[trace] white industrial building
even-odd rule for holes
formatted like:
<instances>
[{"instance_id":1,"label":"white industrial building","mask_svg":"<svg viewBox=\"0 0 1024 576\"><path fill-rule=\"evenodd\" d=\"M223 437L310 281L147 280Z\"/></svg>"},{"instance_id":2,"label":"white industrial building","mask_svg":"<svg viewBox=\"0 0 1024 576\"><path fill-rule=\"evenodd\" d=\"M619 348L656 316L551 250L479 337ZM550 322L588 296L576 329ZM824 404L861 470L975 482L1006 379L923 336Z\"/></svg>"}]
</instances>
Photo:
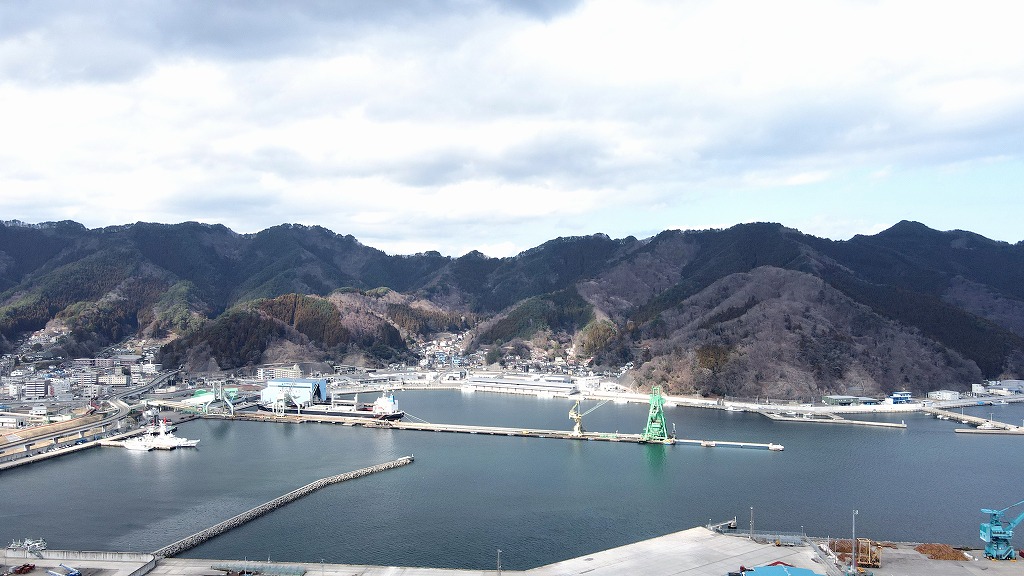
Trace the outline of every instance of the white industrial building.
<instances>
[{"instance_id":1,"label":"white industrial building","mask_svg":"<svg viewBox=\"0 0 1024 576\"><path fill-rule=\"evenodd\" d=\"M1024 380L1001 380L1003 381L993 382L988 386L988 392L991 394L998 394L1005 395L1020 394L1024 393Z\"/></svg>"},{"instance_id":2,"label":"white industrial building","mask_svg":"<svg viewBox=\"0 0 1024 576\"><path fill-rule=\"evenodd\" d=\"M302 407L319 402L326 402L328 399L327 380L323 378L308 379L296 378L276 378L269 381L260 394L260 403L266 405L273 405L281 403L292 404Z\"/></svg>"},{"instance_id":3,"label":"white industrial building","mask_svg":"<svg viewBox=\"0 0 1024 576\"><path fill-rule=\"evenodd\" d=\"M0 428L19 428L25 426L29 416L22 414L4 413L0 415Z\"/></svg>"},{"instance_id":4,"label":"white industrial building","mask_svg":"<svg viewBox=\"0 0 1024 576\"><path fill-rule=\"evenodd\" d=\"M462 389L504 393L537 395L542 396L568 396L578 392L577 386L573 383L560 378L518 377L512 375L503 377L487 377L471 376L462 387Z\"/></svg>"}]
</instances>

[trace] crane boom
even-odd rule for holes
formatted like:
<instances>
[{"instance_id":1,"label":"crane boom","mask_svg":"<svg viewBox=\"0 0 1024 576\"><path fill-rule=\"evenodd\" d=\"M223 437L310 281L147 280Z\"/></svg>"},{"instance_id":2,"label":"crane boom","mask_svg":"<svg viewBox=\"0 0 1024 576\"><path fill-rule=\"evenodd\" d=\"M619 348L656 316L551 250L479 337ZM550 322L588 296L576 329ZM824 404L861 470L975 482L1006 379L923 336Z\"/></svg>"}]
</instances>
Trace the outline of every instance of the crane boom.
<instances>
[{"instance_id":1,"label":"crane boom","mask_svg":"<svg viewBox=\"0 0 1024 576\"><path fill-rule=\"evenodd\" d=\"M574 421L574 426L572 435L577 436L582 436L585 431L582 425L582 418L610 401L612 399L607 399L581 413L579 409L580 407L580 400L577 400L574 405L570 410L568 414L569 418Z\"/></svg>"},{"instance_id":2,"label":"crane boom","mask_svg":"<svg viewBox=\"0 0 1024 576\"><path fill-rule=\"evenodd\" d=\"M610 401L611 401L611 398L608 398L599 403L591 408L585 412L582 413L581 416L585 416L599 408Z\"/></svg>"}]
</instances>

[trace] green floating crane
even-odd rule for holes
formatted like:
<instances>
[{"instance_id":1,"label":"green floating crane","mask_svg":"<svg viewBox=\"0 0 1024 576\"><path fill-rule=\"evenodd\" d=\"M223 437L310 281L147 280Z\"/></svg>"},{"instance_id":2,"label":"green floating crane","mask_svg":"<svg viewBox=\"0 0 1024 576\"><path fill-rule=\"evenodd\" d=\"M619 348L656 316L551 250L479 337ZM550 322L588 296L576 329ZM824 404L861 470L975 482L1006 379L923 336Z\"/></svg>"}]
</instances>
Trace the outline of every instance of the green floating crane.
<instances>
[{"instance_id":1,"label":"green floating crane","mask_svg":"<svg viewBox=\"0 0 1024 576\"><path fill-rule=\"evenodd\" d=\"M674 434L670 436L667 429L663 408L664 403L664 399L661 394L661 390L660 386L654 386L650 395L650 406L649 415L646 426L639 440L645 443L657 443L670 444L674 443Z\"/></svg>"}]
</instances>

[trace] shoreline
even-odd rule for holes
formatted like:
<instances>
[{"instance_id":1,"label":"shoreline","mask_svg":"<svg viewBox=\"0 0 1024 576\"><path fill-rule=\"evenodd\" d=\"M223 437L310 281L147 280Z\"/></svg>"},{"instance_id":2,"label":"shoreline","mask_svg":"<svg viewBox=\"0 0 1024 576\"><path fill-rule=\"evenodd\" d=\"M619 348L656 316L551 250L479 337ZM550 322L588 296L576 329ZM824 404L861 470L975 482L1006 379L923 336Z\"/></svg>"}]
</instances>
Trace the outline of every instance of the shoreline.
<instances>
[{"instance_id":1,"label":"shoreline","mask_svg":"<svg viewBox=\"0 0 1024 576\"><path fill-rule=\"evenodd\" d=\"M798 534L765 531L725 533L705 527L695 527L524 570L501 570L500 573L528 576L607 576L625 574L660 574L671 565L673 574L684 576L717 576L738 570L740 566L761 567L780 563L825 575L841 574L837 556L828 549L829 539ZM319 573L323 576L382 576L388 574L401 574L405 576L460 576L493 574L498 572L491 568L464 569L375 565L330 564L319 562L255 561L231 559L204 559L164 557L154 553L75 551L44 549L31 554L28 550L7 547L0 554L0 563L13 566L28 562L36 565L28 574L45 576L47 569L59 569L61 564L72 565L85 576L189 576L235 572L300 575ZM921 574L942 574L946 576L975 576L980 569L993 576L1007 576L1020 573L1016 561L986 561L981 550L971 548L963 560L935 560L916 550L917 543L876 542L880 547L881 571L892 576L915 576Z\"/></svg>"}]
</instances>

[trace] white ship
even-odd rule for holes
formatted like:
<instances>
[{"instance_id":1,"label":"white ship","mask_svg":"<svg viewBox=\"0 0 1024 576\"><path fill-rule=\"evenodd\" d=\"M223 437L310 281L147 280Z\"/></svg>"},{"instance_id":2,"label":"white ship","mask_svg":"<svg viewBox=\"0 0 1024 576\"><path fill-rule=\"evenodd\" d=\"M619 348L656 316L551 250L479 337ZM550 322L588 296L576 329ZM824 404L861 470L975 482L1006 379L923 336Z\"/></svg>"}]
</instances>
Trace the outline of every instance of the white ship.
<instances>
[{"instance_id":1,"label":"white ship","mask_svg":"<svg viewBox=\"0 0 1024 576\"><path fill-rule=\"evenodd\" d=\"M149 451L154 449L165 450L172 450L177 448L190 447L196 447L200 440L196 439L192 440L185 438L179 437L168 431L166 422L161 422L157 434L145 434L125 440L122 445L127 449L135 451Z\"/></svg>"},{"instance_id":2,"label":"white ship","mask_svg":"<svg viewBox=\"0 0 1024 576\"><path fill-rule=\"evenodd\" d=\"M137 451L151 451L154 447L150 438L146 436L136 436L123 441L121 445L128 450Z\"/></svg>"},{"instance_id":3,"label":"white ship","mask_svg":"<svg viewBox=\"0 0 1024 576\"><path fill-rule=\"evenodd\" d=\"M370 404L344 400L336 400L330 403L315 403L301 406L297 405L293 399L285 395L271 402L257 404L257 409L261 411L273 412L277 414L300 414L334 416L367 418L379 420L399 420L404 417L405 412L399 409L394 394L383 391L380 397Z\"/></svg>"}]
</instances>

